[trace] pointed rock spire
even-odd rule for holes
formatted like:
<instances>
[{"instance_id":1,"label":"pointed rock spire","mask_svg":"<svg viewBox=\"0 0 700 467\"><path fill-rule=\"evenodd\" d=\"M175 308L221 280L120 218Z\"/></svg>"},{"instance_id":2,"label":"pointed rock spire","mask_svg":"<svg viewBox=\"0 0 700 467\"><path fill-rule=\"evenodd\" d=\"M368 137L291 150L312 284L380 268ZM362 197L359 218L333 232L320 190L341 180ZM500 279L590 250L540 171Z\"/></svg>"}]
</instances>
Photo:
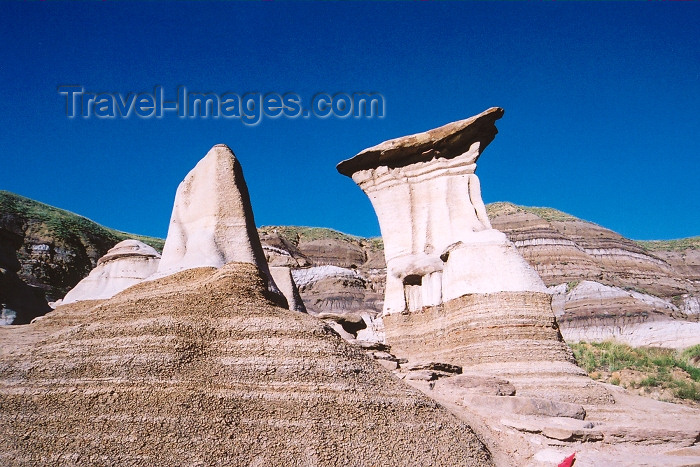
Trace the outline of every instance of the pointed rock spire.
<instances>
[{"instance_id":1,"label":"pointed rock spire","mask_svg":"<svg viewBox=\"0 0 700 467\"><path fill-rule=\"evenodd\" d=\"M220 267L229 262L253 263L268 277L268 288L282 297L271 276L256 228L251 202L241 166L231 149L223 144L218 144L211 149L184 178L177 190L167 237L157 275L164 276L181 270L199 267Z\"/></svg>"}]
</instances>

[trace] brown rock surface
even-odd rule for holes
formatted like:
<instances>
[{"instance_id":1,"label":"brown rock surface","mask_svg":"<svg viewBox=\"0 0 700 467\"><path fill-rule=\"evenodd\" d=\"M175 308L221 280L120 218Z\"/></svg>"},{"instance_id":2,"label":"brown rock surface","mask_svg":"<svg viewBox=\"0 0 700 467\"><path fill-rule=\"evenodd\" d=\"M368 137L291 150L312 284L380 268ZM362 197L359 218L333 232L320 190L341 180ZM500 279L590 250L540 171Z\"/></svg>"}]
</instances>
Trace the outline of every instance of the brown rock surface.
<instances>
[{"instance_id":1,"label":"brown rock surface","mask_svg":"<svg viewBox=\"0 0 700 467\"><path fill-rule=\"evenodd\" d=\"M476 429L491 451L497 466L556 466L572 453L576 453L576 465L589 466L609 465L632 466L640 465L677 466L699 465L700 459L698 444L700 437L700 414L698 409L661 402L629 394L620 388L591 381L591 385L600 387L607 392L611 403L601 403L595 400L575 404L552 400L547 397L497 395L489 392L494 388L487 383L473 385L457 380L471 375L461 375L434 380L406 379L407 383L422 390ZM560 390L576 392L592 392L592 388L574 388L570 386ZM539 381L540 389L545 390L548 382Z\"/></svg>"},{"instance_id":2,"label":"brown rock surface","mask_svg":"<svg viewBox=\"0 0 700 467\"><path fill-rule=\"evenodd\" d=\"M0 377L0 465L8 466L63 465L83 466L122 465L349 466L386 465L491 465L490 455L465 422L459 421L430 399L400 382L361 351L346 344L317 319L276 306L263 276L253 265L232 263L217 270L209 268L192 269L132 287L108 300L64 305L31 326L0 328Z\"/></svg>"},{"instance_id":3,"label":"brown rock surface","mask_svg":"<svg viewBox=\"0 0 700 467\"><path fill-rule=\"evenodd\" d=\"M659 297L668 297L698 290L695 277L686 273L695 270L693 259L699 256L692 245L682 253L676 252L676 257L690 254L689 262L674 266L658 256L657 251L644 250L645 242L637 243L603 227L550 208L533 208L518 206L511 203L493 203L488 206L488 213L494 227L506 233L521 253L534 267L548 286L574 281L589 280L608 285L638 289ZM666 257L674 253L665 252Z\"/></svg>"},{"instance_id":4,"label":"brown rock surface","mask_svg":"<svg viewBox=\"0 0 700 467\"><path fill-rule=\"evenodd\" d=\"M521 292L503 292L490 294L470 294L435 307L425 307L419 312L384 316L385 332L395 354L400 355L405 354L415 361L442 361L457 365L470 366L497 362L558 361L574 363L573 355L568 347L560 339L554 316L548 316L541 311L549 307L549 296L543 293Z\"/></svg>"},{"instance_id":5,"label":"brown rock surface","mask_svg":"<svg viewBox=\"0 0 700 467\"><path fill-rule=\"evenodd\" d=\"M402 167L416 163L429 161L435 158L450 159L461 155L466 152L475 140L479 143L482 150L492 142L497 133L494 122L502 117L504 113L503 108L493 107L481 113L467 119L449 123L440 127L424 132L389 140L364 150L352 158L338 164L337 169L342 175L350 176L358 171L380 166L385 166L391 168Z\"/></svg>"},{"instance_id":6,"label":"brown rock surface","mask_svg":"<svg viewBox=\"0 0 700 467\"><path fill-rule=\"evenodd\" d=\"M0 227L0 325L15 324L28 324L33 318L43 315L51 309L47 303L44 290L38 287L29 285L20 278L17 273L21 267L17 257L17 250L22 246L22 237Z\"/></svg>"},{"instance_id":7,"label":"brown rock surface","mask_svg":"<svg viewBox=\"0 0 700 467\"><path fill-rule=\"evenodd\" d=\"M272 265L285 264L291 266L300 294L309 313L316 314L323 312L342 313L355 313L368 311L375 315L382 311L385 276L385 267L381 240L355 237L329 229L319 228L280 226L280 227L260 227L260 237L267 260Z\"/></svg>"}]
</instances>

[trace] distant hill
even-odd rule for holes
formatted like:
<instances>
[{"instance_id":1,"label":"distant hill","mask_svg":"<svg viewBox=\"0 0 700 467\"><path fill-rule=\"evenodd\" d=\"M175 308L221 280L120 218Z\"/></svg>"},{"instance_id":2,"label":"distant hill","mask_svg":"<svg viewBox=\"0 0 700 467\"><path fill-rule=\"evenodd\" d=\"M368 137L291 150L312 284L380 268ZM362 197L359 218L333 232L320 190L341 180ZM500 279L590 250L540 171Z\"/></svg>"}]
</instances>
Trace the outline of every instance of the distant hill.
<instances>
[{"instance_id":1,"label":"distant hill","mask_svg":"<svg viewBox=\"0 0 700 467\"><path fill-rule=\"evenodd\" d=\"M53 301L62 297L96 265L97 259L106 253L109 248L126 238L135 238L161 251L164 243L163 239L142 236L123 232L102 226L82 216L38 202L22 196L5 191L0 191L0 232L4 233L0 238L7 256L13 248L9 245L14 242L19 242L16 256L20 264L19 270L0 264L0 268L11 269L27 284L38 287L44 291L48 300Z\"/></svg>"}]
</instances>

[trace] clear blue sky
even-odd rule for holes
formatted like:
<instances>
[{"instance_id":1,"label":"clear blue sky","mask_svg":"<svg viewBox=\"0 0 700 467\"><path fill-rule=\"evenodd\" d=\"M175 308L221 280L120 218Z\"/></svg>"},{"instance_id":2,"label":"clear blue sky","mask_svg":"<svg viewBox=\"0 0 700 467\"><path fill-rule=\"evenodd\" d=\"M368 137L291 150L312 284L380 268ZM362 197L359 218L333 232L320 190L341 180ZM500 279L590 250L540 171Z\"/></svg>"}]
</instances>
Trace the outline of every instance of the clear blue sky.
<instances>
[{"instance_id":1,"label":"clear blue sky","mask_svg":"<svg viewBox=\"0 0 700 467\"><path fill-rule=\"evenodd\" d=\"M496 138L478 162L484 200L554 207L637 239L661 239L700 235L700 2L341 2L45 2L3 3L0 18L0 187L83 215L112 228L165 237L177 184L214 143L229 144L243 165L258 225L274 224L324 226L363 236L379 235L379 226L368 199L353 182L335 171L336 163L386 139L422 131L499 106L506 110ZM149 92L157 84L173 95L179 84L200 92L295 92L309 97L318 92L374 91L384 94L387 112L384 119L268 119L254 127L229 119L179 119L172 115L159 119L66 119L65 98L56 91L60 84L79 84L92 91Z\"/></svg>"}]
</instances>

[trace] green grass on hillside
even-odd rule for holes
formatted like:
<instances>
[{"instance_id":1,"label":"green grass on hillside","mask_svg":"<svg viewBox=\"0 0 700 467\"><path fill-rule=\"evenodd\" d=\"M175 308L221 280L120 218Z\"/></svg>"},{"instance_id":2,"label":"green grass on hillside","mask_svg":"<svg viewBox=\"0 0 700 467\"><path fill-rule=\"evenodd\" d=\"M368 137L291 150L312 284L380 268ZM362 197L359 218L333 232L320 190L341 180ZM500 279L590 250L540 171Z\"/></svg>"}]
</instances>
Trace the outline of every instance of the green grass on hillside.
<instances>
[{"instance_id":1,"label":"green grass on hillside","mask_svg":"<svg viewBox=\"0 0 700 467\"><path fill-rule=\"evenodd\" d=\"M262 226L257 230L262 234L270 234L275 232L296 246L301 241L310 241L324 239L334 239L352 243L367 242L374 248L379 249L383 249L383 242L381 237L367 238L347 234L328 228L315 227L293 226Z\"/></svg>"},{"instance_id":2,"label":"green grass on hillside","mask_svg":"<svg viewBox=\"0 0 700 467\"><path fill-rule=\"evenodd\" d=\"M76 240L80 237L84 239L95 238L104 238L116 243L131 237L154 247L157 251L162 251L165 239L127 233L102 226L80 215L44 204L16 194L0 190L0 215L7 213L15 215L27 220L33 219L44 224L47 230L46 234L65 241ZM383 249L382 237L366 238L346 234L329 228L290 226L263 226L258 230L262 233L270 233L276 231L294 244L298 244L299 240L309 241L328 238L351 242L367 242L372 248ZM488 216L493 217L521 212L529 212L547 221L566 221L582 220L554 208L521 206L508 202L497 202L486 205ZM700 249L700 236L675 240L649 241L635 241L640 247L647 251L682 251L688 249Z\"/></svg>"},{"instance_id":3,"label":"green grass on hillside","mask_svg":"<svg viewBox=\"0 0 700 467\"><path fill-rule=\"evenodd\" d=\"M116 244L120 241L131 238L136 239L153 247L161 252L164 244L163 239L127 233L104 227L84 217L68 211L53 207L7 191L0 191L0 214L9 214L27 221L31 220L43 224L47 232L41 232L67 243L71 243L81 238L85 240L99 238L107 239Z\"/></svg>"},{"instance_id":4,"label":"green grass on hillside","mask_svg":"<svg viewBox=\"0 0 700 467\"><path fill-rule=\"evenodd\" d=\"M601 343L579 343L571 345L579 365L584 369L594 378L599 378L602 373L611 374L608 382L615 384L620 384L620 379L612 374L627 369L632 369L640 372L645 376L641 380L629 385L634 388L647 387L654 387L671 390L676 398L700 401L700 369L698 365L700 358L700 344L680 352L670 349L646 347L634 348L627 345L608 341ZM678 377L678 370L682 370L689 378Z\"/></svg>"},{"instance_id":5,"label":"green grass on hillside","mask_svg":"<svg viewBox=\"0 0 700 467\"><path fill-rule=\"evenodd\" d=\"M669 240L646 240L634 241L646 251L681 251L689 249L700 249L700 236Z\"/></svg>"},{"instance_id":6,"label":"green grass on hillside","mask_svg":"<svg viewBox=\"0 0 700 467\"><path fill-rule=\"evenodd\" d=\"M568 222L577 220L588 223L592 223L553 208L520 206L509 202L496 202L486 205L487 213L490 218L523 212L531 213L539 217L548 222L558 221L561 222ZM649 252L658 251L681 251L691 249L700 249L700 236L668 240L631 240L644 250Z\"/></svg>"},{"instance_id":7,"label":"green grass on hillside","mask_svg":"<svg viewBox=\"0 0 700 467\"><path fill-rule=\"evenodd\" d=\"M535 215L546 221L551 222L556 221L565 222L581 220L571 215L553 208L520 206L507 202L497 202L486 205L487 213L490 217L493 217L521 212L527 212Z\"/></svg>"}]
</instances>

